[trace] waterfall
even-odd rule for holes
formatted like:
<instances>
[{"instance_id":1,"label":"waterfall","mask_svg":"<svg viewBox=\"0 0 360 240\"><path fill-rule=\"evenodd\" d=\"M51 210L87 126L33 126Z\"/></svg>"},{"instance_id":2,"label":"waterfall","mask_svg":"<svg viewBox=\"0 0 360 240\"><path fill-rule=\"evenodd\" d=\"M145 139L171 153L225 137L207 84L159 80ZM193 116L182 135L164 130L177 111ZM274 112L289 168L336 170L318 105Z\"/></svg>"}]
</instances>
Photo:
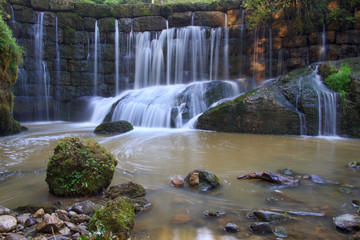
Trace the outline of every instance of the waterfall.
<instances>
[{"instance_id":1,"label":"waterfall","mask_svg":"<svg viewBox=\"0 0 360 240\"><path fill-rule=\"evenodd\" d=\"M206 110L210 105L219 100L237 95L239 91L237 84L229 81L207 81L203 82L198 82L187 84L163 85L125 91L114 98L101 98L97 97L92 103L94 109L93 114L92 121L97 122L101 122L104 117L109 113L111 114L111 121L126 120L136 126L149 127L181 127L190 120ZM216 96L209 96L211 91L217 91Z\"/></svg>"},{"instance_id":2,"label":"waterfall","mask_svg":"<svg viewBox=\"0 0 360 240\"><path fill-rule=\"evenodd\" d=\"M244 37L244 32L246 27L245 22L245 10L242 10L241 17L240 34L240 66L239 76L242 77L243 71L243 59Z\"/></svg>"},{"instance_id":3,"label":"waterfall","mask_svg":"<svg viewBox=\"0 0 360 240\"><path fill-rule=\"evenodd\" d=\"M272 71L273 71L272 69L273 65L272 67L273 62L272 55L272 43L273 45L272 38L272 28L270 28L269 31L269 78L272 78Z\"/></svg>"},{"instance_id":4,"label":"waterfall","mask_svg":"<svg viewBox=\"0 0 360 240\"><path fill-rule=\"evenodd\" d=\"M58 38L58 18L56 15L56 25L55 23L56 30L55 34L56 40L56 82L57 88L60 84L60 77L61 72L60 63L60 52Z\"/></svg>"},{"instance_id":5,"label":"waterfall","mask_svg":"<svg viewBox=\"0 0 360 240\"><path fill-rule=\"evenodd\" d=\"M120 55L119 48L119 33L118 20L115 20L115 92L117 96L119 93L119 53Z\"/></svg>"},{"instance_id":6,"label":"waterfall","mask_svg":"<svg viewBox=\"0 0 360 240\"><path fill-rule=\"evenodd\" d=\"M228 43L229 39L229 31L227 21L227 14L225 14L225 22L224 31L225 35L224 40L224 50L223 59L224 79L228 80L229 78L229 55L228 51L229 47Z\"/></svg>"},{"instance_id":7,"label":"waterfall","mask_svg":"<svg viewBox=\"0 0 360 240\"><path fill-rule=\"evenodd\" d=\"M221 28L210 30L210 39L206 39L206 29L195 26L190 26L183 28L168 28L163 30L156 37L151 37L150 32L140 32L135 34L135 73L134 88L137 89L156 85L173 84L179 84L207 80L216 80L220 78L227 79L227 71L220 77L218 71L221 36ZM228 65L228 49L227 44L224 48L224 64ZM227 42L227 39L223 41Z\"/></svg>"},{"instance_id":8,"label":"waterfall","mask_svg":"<svg viewBox=\"0 0 360 240\"><path fill-rule=\"evenodd\" d=\"M39 12L36 17L36 23L34 27L34 49L35 59L36 73L38 80L39 86L36 90L36 96L41 97L42 95L45 99L45 110L39 109L38 108L39 112L45 112L45 116L37 116L37 120L49 120L49 107L50 85L50 79L47 70L46 62L43 60L44 48L43 37L44 35L43 28L44 12Z\"/></svg>"},{"instance_id":9,"label":"waterfall","mask_svg":"<svg viewBox=\"0 0 360 240\"><path fill-rule=\"evenodd\" d=\"M11 17L11 21L10 21L13 25L16 21L15 20L14 11L12 5L10 5Z\"/></svg>"},{"instance_id":10,"label":"waterfall","mask_svg":"<svg viewBox=\"0 0 360 240\"><path fill-rule=\"evenodd\" d=\"M321 47L319 57L319 61L325 61L326 59L326 49L327 51L326 42L326 32L325 23L323 26L323 30L321 36Z\"/></svg>"},{"instance_id":11,"label":"waterfall","mask_svg":"<svg viewBox=\"0 0 360 240\"><path fill-rule=\"evenodd\" d=\"M257 27L255 27L254 32L254 39L253 46L254 44L253 51L253 58L252 62L253 74L252 79L250 81L249 88L252 89L256 87L256 76L258 65L258 53L257 55L258 49L258 34Z\"/></svg>"},{"instance_id":12,"label":"waterfall","mask_svg":"<svg viewBox=\"0 0 360 240\"><path fill-rule=\"evenodd\" d=\"M313 73L312 80L315 91L316 90L318 101L318 136L337 136L337 100L338 94L330 90L323 84L321 80L321 76L317 74L317 68Z\"/></svg>"},{"instance_id":13,"label":"waterfall","mask_svg":"<svg viewBox=\"0 0 360 240\"><path fill-rule=\"evenodd\" d=\"M306 121L305 114L301 113L298 109L299 109L299 104L301 99L302 86L302 82L303 78L301 77L300 76L298 83L299 90L300 94L296 97L296 110L299 116L300 128L300 135L305 135L307 134Z\"/></svg>"},{"instance_id":14,"label":"waterfall","mask_svg":"<svg viewBox=\"0 0 360 240\"><path fill-rule=\"evenodd\" d=\"M98 29L97 20L95 23L94 43L94 96L98 95L98 77L99 59L101 59L101 51L100 36L99 27Z\"/></svg>"}]
</instances>

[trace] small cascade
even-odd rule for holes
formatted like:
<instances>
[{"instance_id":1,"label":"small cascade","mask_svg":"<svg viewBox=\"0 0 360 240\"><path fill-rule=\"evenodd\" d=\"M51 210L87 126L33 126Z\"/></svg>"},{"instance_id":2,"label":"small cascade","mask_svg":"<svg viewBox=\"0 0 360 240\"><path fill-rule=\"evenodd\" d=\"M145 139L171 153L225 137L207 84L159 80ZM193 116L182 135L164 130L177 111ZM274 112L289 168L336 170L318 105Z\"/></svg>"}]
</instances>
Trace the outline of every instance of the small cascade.
<instances>
[{"instance_id":1,"label":"small cascade","mask_svg":"<svg viewBox=\"0 0 360 240\"><path fill-rule=\"evenodd\" d=\"M256 75L258 67L258 53L257 55L258 50L258 46L259 42L258 35L257 27L255 27L254 32L254 39L253 46L254 44L253 51L253 57L252 62L253 74L252 79L251 79L249 84L249 88L252 89L256 87Z\"/></svg>"},{"instance_id":2,"label":"small cascade","mask_svg":"<svg viewBox=\"0 0 360 240\"><path fill-rule=\"evenodd\" d=\"M37 79L38 83L38 87L36 90L36 96L44 98L45 105L44 109L37 109L37 112L41 114L35 117L38 120L49 120L50 116L49 115L49 107L50 85L50 77L48 73L46 63L43 59L44 50L43 35L44 37L43 27L44 13L40 12L36 17L36 23L34 27L34 46L35 62ZM42 113L46 114L44 117Z\"/></svg>"},{"instance_id":3,"label":"small cascade","mask_svg":"<svg viewBox=\"0 0 360 240\"><path fill-rule=\"evenodd\" d=\"M227 21L227 14L225 14L225 22L224 31L225 35L224 40L224 46L223 63L224 79L228 80L229 78L229 31Z\"/></svg>"},{"instance_id":4,"label":"small cascade","mask_svg":"<svg viewBox=\"0 0 360 240\"><path fill-rule=\"evenodd\" d=\"M175 127L179 128L184 126L184 124L206 110L210 105L219 100L239 94L238 87L236 83L228 81L208 81L206 82L199 82L187 84L153 86L151 87L125 91L114 98L100 98L96 97L91 103L94 109L93 114L92 121L97 123L102 121L106 116L110 121L126 120L136 126L149 127L167 127L165 128ZM209 94L210 92L216 94Z\"/></svg>"},{"instance_id":5,"label":"small cascade","mask_svg":"<svg viewBox=\"0 0 360 240\"><path fill-rule=\"evenodd\" d=\"M101 58L101 51L100 36L99 27L98 29L97 20L95 23L94 46L94 68L94 89L93 93L95 97L96 96L98 95L98 76L99 62Z\"/></svg>"},{"instance_id":6,"label":"small cascade","mask_svg":"<svg viewBox=\"0 0 360 240\"><path fill-rule=\"evenodd\" d=\"M13 24L16 22L15 19L14 11L12 5L10 5L11 17L10 23Z\"/></svg>"},{"instance_id":7,"label":"small cascade","mask_svg":"<svg viewBox=\"0 0 360 240\"><path fill-rule=\"evenodd\" d=\"M313 85L316 91L318 99L318 136L337 136L337 100L338 94L330 90L323 84L321 80L321 76L317 74L317 67L312 76Z\"/></svg>"},{"instance_id":8,"label":"small cascade","mask_svg":"<svg viewBox=\"0 0 360 240\"><path fill-rule=\"evenodd\" d=\"M272 74L273 68L272 70L273 66L273 61L272 56L273 58L272 49L273 44L272 39L272 28L270 28L269 31L269 62L268 60L269 64L269 76L267 77L272 78L273 76L273 72Z\"/></svg>"},{"instance_id":9,"label":"small cascade","mask_svg":"<svg viewBox=\"0 0 360 240\"><path fill-rule=\"evenodd\" d=\"M243 56L244 40L244 33L246 28L245 21L245 10L242 10L241 17L240 34L240 55L240 69L239 76L242 77L243 73L243 64L244 64L243 60Z\"/></svg>"},{"instance_id":10,"label":"small cascade","mask_svg":"<svg viewBox=\"0 0 360 240\"><path fill-rule=\"evenodd\" d=\"M325 61L326 59L327 46L326 45L326 28L324 23L323 27L323 31L321 37L321 47L319 57L319 61Z\"/></svg>"},{"instance_id":11,"label":"small cascade","mask_svg":"<svg viewBox=\"0 0 360 240\"><path fill-rule=\"evenodd\" d=\"M119 79L119 57L120 53L119 44L120 39L119 38L119 31L118 20L115 20L115 64L115 91L116 95L118 95L120 90L119 87L120 86Z\"/></svg>"},{"instance_id":12,"label":"small cascade","mask_svg":"<svg viewBox=\"0 0 360 240\"><path fill-rule=\"evenodd\" d=\"M300 126L300 135L306 135L307 133L306 121L305 114L300 112L298 109L299 109L299 104L301 99L301 94L300 94L296 97L296 110L299 116ZM302 92L302 82L303 78L301 77L299 80L298 84L299 90L300 93Z\"/></svg>"}]
</instances>

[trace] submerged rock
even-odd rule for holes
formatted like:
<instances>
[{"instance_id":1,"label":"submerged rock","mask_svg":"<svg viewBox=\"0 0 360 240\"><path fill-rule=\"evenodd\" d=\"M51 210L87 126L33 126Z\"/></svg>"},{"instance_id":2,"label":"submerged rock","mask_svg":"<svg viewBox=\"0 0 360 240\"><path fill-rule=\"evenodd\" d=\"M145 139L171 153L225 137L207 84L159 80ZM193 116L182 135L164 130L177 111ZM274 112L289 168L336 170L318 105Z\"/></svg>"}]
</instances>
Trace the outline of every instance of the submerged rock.
<instances>
[{"instance_id":1,"label":"submerged rock","mask_svg":"<svg viewBox=\"0 0 360 240\"><path fill-rule=\"evenodd\" d=\"M114 199L120 196L128 197L129 198L134 199L132 198L142 197L146 195L146 191L144 187L142 185L129 181L130 182L120 184L116 186L111 186L107 194L107 197L111 199Z\"/></svg>"},{"instance_id":2,"label":"submerged rock","mask_svg":"<svg viewBox=\"0 0 360 240\"><path fill-rule=\"evenodd\" d=\"M257 234L263 234L261 235L272 234L273 232L271 226L269 222L254 222L249 228L251 231Z\"/></svg>"},{"instance_id":3,"label":"submerged rock","mask_svg":"<svg viewBox=\"0 0 360 240\"><path fill-rule=\"evenodd\" d=\"M0 215L10 215L11 214L11 210L5 207L1 206L0 207Z\"/></svg>"},{"instance_id":4,"label":"submerged rock","mask_svg":"<svg viewBox=\"0 0 360 240\"><path fill-rule=\"evenodd\" d=\"M256 219L262 222L268 222L272 223L281 221L285 221L290 219L289 215L285 213L279 213L270 211L260 210L255 210L252 212Z\"/></svg>"},{"instance_id":5,"label":"submerged rock","mask_svg":"<svg viewBox=\"0 0 360 240\"><path fill-rule=\"evenodd\" d=\"M354 233L360 231L360 216L353 214L344 214L334 218L333 221L336 228L340 231L346 233Z\"/></svg>"},{"instance_id":6,"label":"submerged rock","mask_svg":"<svg viewBox=\"0 0 360 240\"><path fill-rule=\"evenodd\" d=\"M248 174L245 175L239 176L236 178L241 180L250 179L259 179L275 183L280 184L291 187L297 186L300 182L300 180L292 177L280 174L278 174L270 172L256 172Z\"/></svg>"},{"instance_id":7,"label":"submerged rock","mask_svg":"<svg viewBox=\"0 0 360 240\"><path fill-rule=\"evenodd\" d=\"M350 168L357 169L355 170L360 170L360 162L354 161L351 162L347 164L349 165L346 165Z\"/></svg>"},{"instance_id":8,"label":"submerged rock","mask_svg":"<svg viewBox=\"0 0 360 240\"><path fill-rule=\"evenodd\" d=\"M316 175L312 175L314 174L310 175L311 179L314 183L324 184L327 183L327 180L324 178L320 176Z\"/></svg>"},{"instance_id":9,"label":"submerged rock","mask_svg":"<svg viewBox=\"0 0 360 240\"><path fill-rule=\"evenodd\" d=\"M190 172L185 178L185 182L189 184L191 186L196 186L198 190L203 191L207 191L213 189L214 189L220 186L219 178L214 174L210 172L203 169L197 169L195 170ZM197 179L197 175L198 177L198 182Z\"/></svg>"},{"instance_id":10,"label":"submerged rock","mask_svg":"<svg viewBox=\"0 0 360 240\"><path fill-rule=\"evenodd\" d=\"M192 219L190 215L186 214L179 214L175 215L171 220L171 223L174 224L184 224L189 222L193 220Z\"/></svg>"},{"instance_id":11,"label":"submerged rock","mask_svg":"<svg viewBox=\"0 0 360 240\"><path fill-rule=\"evenodd\" d=\"M208 217L218 217L226 215L226 212L217 210L207 210L203 212L203 216Z\"/></svg>"},{"instance_id":12,"label":"submerged rock","mask_svg":"<svg viewBox=\"0 0 360 240\"><path fill-rule=\"evenodd\" d=\"M280 238L284 238L288 237L288 235L287 230L283 227L276 227L273 231L276 236Z\"/></svg>"},{"instance_id":13,"label":"submerged rock","mask_svg":"<svg viewBox=\"0 0 360 240\"><path fill-rule=\"evenodd\" d=\"M127 132L133 130L133 127L129 122L125 121L117 121L115 122L106 122L102 123L98 126L95 128L94 133L101 134L119 134Z\"/></svg>"},{"instance_id":14,"label":"submerged rock","mask_svg":"<svg viewBox=\"0 0 360 240\"><path fill-rule=\"evenodd\" d=\"M113 176L117 162L114 156L99 144L93 140L76 137L65 137L59 141L58 145L54 148L54 153L47 166L46 181L49 187L49 191L54 194L60 196L76 196L95 195L108 187L113 177Z\"/></svg>"}]
</instances>

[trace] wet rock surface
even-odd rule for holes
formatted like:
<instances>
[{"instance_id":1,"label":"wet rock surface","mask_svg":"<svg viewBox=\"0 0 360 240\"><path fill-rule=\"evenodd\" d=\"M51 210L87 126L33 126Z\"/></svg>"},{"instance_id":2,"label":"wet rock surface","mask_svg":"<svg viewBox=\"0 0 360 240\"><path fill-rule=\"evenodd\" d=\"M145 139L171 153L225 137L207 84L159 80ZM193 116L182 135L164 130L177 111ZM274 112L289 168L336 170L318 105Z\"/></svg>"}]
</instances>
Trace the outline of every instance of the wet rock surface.
<instances>
[{"instance_id":1,"label":"wet rock surface","mask_svg":"<svg viewBox=\"0 0 360 240\"><path fill-rule=\"evenodd\" d=\"M334 218L333 222L336 228L340 231L346 233L354 233L360 231L360 217L359 215L351 214L344 214Z\"/></svg>"},{"instance_id":2,"label":"wet rock surface","mask_svg":"<svg viewBox=\"0 0 360 240\"><path fill-rule=\"evenodd\" d=\"M195 187L200 191L206 191L214 189L219 187L220 185L219 178L214 174L210 172L203 169L197 169L195 170L190 172L185 178L185 182L190 185L190 186Z\"/></svg>"},{"instance_id":3,"label":"wet rock surface","mask_svg":"<svg viewBox=\"0 0 360 240\"><path fill-rule=\"evenodd\" d=\"M257 172L248 174L240 176L239 176L236 178L241 180L252 179L259 179L275 183L287 186L292 187L298 186L300 182L301 181L297 179L286 175L278 174L270 172Z\"/></svg>"},{"instance_id":4,"label":"wet rock surface","mask_svg":"<svg viewBox=\"0 0 360 240\"><path fill-rule=\"evenodd\" d=\"M119 134L128 132L134 129L133 128L133 127L129 122L125 121L117 121L113 122L106 122L102 123L98 126L95 128L94 133L101 134Z\"/></svg>"}]
</instances>

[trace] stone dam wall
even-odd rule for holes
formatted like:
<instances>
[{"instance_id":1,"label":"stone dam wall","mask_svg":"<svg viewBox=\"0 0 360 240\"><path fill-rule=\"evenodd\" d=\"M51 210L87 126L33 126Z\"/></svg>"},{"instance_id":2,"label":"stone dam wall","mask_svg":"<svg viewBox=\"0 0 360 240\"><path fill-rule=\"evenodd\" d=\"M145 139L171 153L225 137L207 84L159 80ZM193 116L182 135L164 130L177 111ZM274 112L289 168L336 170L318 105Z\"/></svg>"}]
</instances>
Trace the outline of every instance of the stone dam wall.
<instances>
[{"instance_id":1,"label":"stone dam wall","mask_svg":"<svg viewBox=\"0 0 360 240\"><path fill-rule=\"evenodd\" d=\"M281 19L275 20L271 28L253 29L246 29L246 14L241 7L241 1L225 1L209 4L197 3L160 6L148 4L128 5L96 5L84 3L75 3L70 0L6 0L5 11L9 17L8 22L19 44L25 48L26 54L14 92L16 96L15 102L14 117L20 120L45 120L49 119L72 120L70 109L75 107L74 101L79 97L96 95L103 96L114 96L118 90L133 88L135 75L135 58L136 34L140 32L149 32L152 39L158 38L161 31L168 28L180 28L193 25L203 27L206 32L206 41L210 41L211 29L222 28L218 63L219 67L218 79L226 79L251 78L255 86L265 79L278 76L290 70L315 62L326 60L336 60L360 55L360 23L341 26L334 24L328 24L303 35L295 35L291 32L292 24ZM115 20L118 20L118 25L120 53L118 78L120 83L115 82L115 37ZM224 64L228 64L228 73L224 74ZM228 56L224 53L226 45L228 49ZM95 72L95 63L99 65ZM94 25L98 26L98 34Z\"/></svg>"}]
</instances>

